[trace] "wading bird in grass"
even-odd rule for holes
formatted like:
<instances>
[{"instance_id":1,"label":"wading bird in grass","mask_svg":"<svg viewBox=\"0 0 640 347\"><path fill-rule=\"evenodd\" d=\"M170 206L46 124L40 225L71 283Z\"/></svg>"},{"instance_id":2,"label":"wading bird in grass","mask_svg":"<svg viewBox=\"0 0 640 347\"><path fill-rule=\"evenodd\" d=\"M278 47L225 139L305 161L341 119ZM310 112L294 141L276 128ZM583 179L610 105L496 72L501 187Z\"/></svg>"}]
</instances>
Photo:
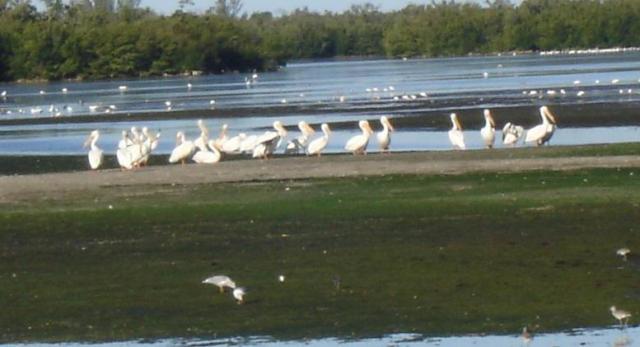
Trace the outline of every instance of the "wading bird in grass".
<instances>
[{"instance_id":1,"label":"wading bird in grass","mask_svg":"<svg viewBox=\"0 0 640 347\"><path fill-rule=\"evenodd\" d=\"M177 142L175 147L171 154L169 159L169 163L176 163L180 161L183 165L186 159L192 154L195 149L195 145L194 145L193 141L186 140L184 133L180 131L176 135Z\"/></svg>"},{"instance_id":2,"label":"wading bird in grass","mask_svg":"<svg viewBox=\"0 0 640 347\"><path fill-rule=\"evenodd\" d=\"M383 130L377 133L377 138L380 148L383 153L389 152L389 148L391 141L391 132L394 132L395 130L387 116L383 116L380 118L380 122L383 126Z\"/></svg>"},{"instance_id":3,"label":"wading bird in grass","mask_svg":"<svg viewBox=\"0 0 640 347\"><path fill-rule=\"evenodd\" d=\"M617 255L622 257L624 261L627 261L627 258L628 256L631 252L629 248L623 247L625 248L622 248L618 249L616 253Z\"/></svg>"},{"instance_id":4,"label":"wading bird in grass","mask_svg":"<svg viewBox=\"0 0 640 347\"><path fill-rule=\"evenodd\" d=\"M525 143L534 143L538 146L542 145L546 143L550 140L554 133L556 128L556 120L552 113L549 110L547 106L542 106L539 110L540 116L542 120L542 123L528 130L525 137Z\"/></svg>"},{"instance_id":5,"label":"wading bird in grass","mask_svg":"<svg viewBox=\"0 0 640 347\"><path fill-rule=\"evenodd\" d=\"M456 114L451 112L450 117L452 124L452 129L448 133L449 138L451 143L454 147L454 148L462 150L467 149L464 141L464 137L461 125Z\"/></svg>"},{"instance_id":6,"label":"wading bird in grass","mask_svg":"<svg viewBox=\"0 0 640 347\"><path fill-rule=\"evenodd\" d=\"M362 120L358 123L362 133L362 134L355 136L348 140L345 146L345 149L355 155L360 154L366 154L366 150L369 142L370 136L374 133L368 121L366 120Z\"/></svg>"},{"instance_id":7,"label":"wading bird in grass","mask_svg":"<svg viewBox=\"0 0 640 347\"><path fill-rule=\"evenodd\" d=\"M610 306L610 311L614 318L618 320L620 324L626 326L630 317L633 316L629 312L624 310L618 309L614 306ZM624 320L624 325L623 323Z\"/></svg>"},{"instance_id":8,"label":"wading bird in grass","mask_svg":"<svg viewBox=\"0 0 640 347\"><path fill-rule=\"evenodd\" d=\"M322 152L326 148L328 144L331 131L327 123L323 123L321 126L322 132L323 130L323 135L320 137L311 141L307 149L307 154L311 156L312 155L316 155L320 157Z\"/></svg>"},{"instance_id":9,"label":"wading bird in grass","mask_svg":"<svg viewBox=\"0 0 640 347\"><path fill-rule=\"evenodd\" d=\"M246 295L246 291L244 288L240 287L233 289L233 296L238 304L243 304L244 302L244 296Z\"/></svg>"},{"instance_id":10,"label":"wading bird in grass","mask_svg":"<svg viewBox=\"0 0 640 347\"><path fill-rule=\"evenodd\" d=\"M227 288L236 289L236 284L229 276L223 275L215 275L210 277L209 277L202 281L202 283L206 284L210 284L214 285L218 287L220 292L223 293L226 287Z\"/></svg>"},{"instance_id":11,"label":"wading bird in grass","mask_svg":"<svg viewBox=\"0 0 640 347\"><path fill-rule=\"evenodd\" d=\"M93 130L85 142L84 147L90 147L90 150L88 154L88 158L91 170L97 170L101 165L103 161L103 150L99 148L96 144L100 136L99 130Z\"/></svg>"},{"instance_id":12,"label":"wading bird in grass","mask_svg":"<svg viewBox=\"0 0 640 347\"><path fill-rule=\"evenodd\" d=\"M490 149L493 148L495 141L495 122L491 113L490 109L484 109L485 126L481 130L481 136L483 140L485 147Z\"/></svg>"}]
</instances>

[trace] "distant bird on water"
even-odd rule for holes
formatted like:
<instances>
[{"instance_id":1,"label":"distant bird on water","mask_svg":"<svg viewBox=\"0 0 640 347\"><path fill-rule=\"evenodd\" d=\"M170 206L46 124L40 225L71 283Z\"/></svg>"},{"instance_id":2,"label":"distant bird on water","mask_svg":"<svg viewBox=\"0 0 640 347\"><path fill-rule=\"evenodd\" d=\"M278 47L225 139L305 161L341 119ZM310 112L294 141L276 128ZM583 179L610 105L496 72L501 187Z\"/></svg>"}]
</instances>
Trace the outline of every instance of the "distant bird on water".
<instances>
[{"instance_id":1,"label":"distant bird on water","mask_svg":"<svg viewBox=\"0 0 640 347\"><path fill-rule=\"evenodd\" d=\"M202 283L206 284L210 284L214 285L218 287L221 293L225 291L223 290L226 288L236 289L236 284L229 276L223 275L215 275L205 279Z\"/></svg>"},{"instance_id":2,"label":"distant bird on water","mask_svg":"<svg viewBox=\"0 0 640 347\"><path fill-rule=\"evenodd\" d=\"M614 306L610 306L610 311L614 318L618 320L620 324L626 326L630 317L633 315L627 311L618 309ZM624 320L624 325L623 323Z\"/></svg>"}]
</instances>

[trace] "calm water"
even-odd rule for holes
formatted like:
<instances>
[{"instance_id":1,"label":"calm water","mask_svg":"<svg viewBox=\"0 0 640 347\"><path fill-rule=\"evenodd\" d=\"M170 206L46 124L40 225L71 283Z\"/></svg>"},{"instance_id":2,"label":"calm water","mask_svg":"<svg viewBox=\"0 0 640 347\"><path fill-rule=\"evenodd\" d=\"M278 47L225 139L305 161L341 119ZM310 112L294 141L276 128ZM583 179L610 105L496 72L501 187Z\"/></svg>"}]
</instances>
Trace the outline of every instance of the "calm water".
<instances>
[{"instance_id":1,"label":"calm water","mask_svg":"<svg viewBox=\"0 0 640 347\"><path fill-rule=\"evenodd\" d=\"M255 108L283 105L311 105L329 110L337 108L345 111L309 116L282 113L277 118L292 127L302 118L313 124L357 121L362 118L376 119L390 105L397 108L391 117L434 117L421 114L425 106L403 101L403 97L432 100L433 104L429 111L442 111L442 118L455 109L525 105L594 103L599 102L640 102L640 52L588 56L554 56L542 57L536 55L437 59L302 63L292 64L278 72L260 74L258 82L248 88L244 81L247 76L239 74L195 77L177 77L141 80L94 82L60 82L44 84L0 84L0 92L7 90L7 98L0 98L0 119L30 119L47 118L58 112L64 118L86 115L105 118L105 123L86 123L78 122L44 125L0 126L0 154L77 154L85 151L80 144L92 129L101 129L103 136L98 144L109 153L113 153L121 131L135 125L163 131L163 139L159 151L165 153L173 147L175 131L184 130L192 137L198 133L195 123L200 111L212 108L234 110L239 118L207 119L208 127L217 128L224 122L229 123L232 136L240 132L261 133L273 122L274 117L256 115ZM610 128L595 128L559 129L552 144L563 145L636 141L639 131L634 127L615 128L617 136L612 139ZM446 132L427 128L397 128L392 144L393 150L437 150L449 148ZM340 152L347 138L359 132L354 126L353 130L336 130L329 146L328 152ZM170 112L166 105L167 100L171 102L171 111L193 111L193 119L154 121L154 114ZM106 109L112 114L128 114L153 112L145 122L110 122ZM469 148L481 148L478 129L468 129L465 134ZM361 108L380 108L380 112L362 113ZM585 97L576 96L580 90L586 91ZM119 91L119 85L128 87L126 92ZM556 96L548 96L548 90L556 91ZM539 92L535 97L528 94L533 90ZM532 122L537 122L537 115L532 115ZM297 132L291 132L290 139L297 136Z\"/></svg>"},{"instance_id":2,"label":"calm water","mask_svg":"<svg viewBox=\"0 0 640 347\"><path fill-rule=\"evenodd\" d=\"M425 337L421 335L403 334L393 335L380 338L346 340L336 339L326 339L295 341L280 341L267 337L230 338L207 340L186 340L174 339L154 341L134 341L94 344L90 346L101 347L124 347L128 346L169 347L175 346L194 347L221 346L246 346L269 347L301 346L318 347L348 347L381 346L393 347L412 346L457 347L463 346L494 347L537 346L561 346L565 347L580 346L612 346L616 347L635 346L640 340L640 327L623 329L615 328L592 330L575 330L561 333L536 335L527 345L519 336L496 335L478 336L444 337ZM87 345L80 343L50 344L34 344L7 344L3 346L12 347L28 346L33 347L81 347Z\"/></svg>"}]
</instances>

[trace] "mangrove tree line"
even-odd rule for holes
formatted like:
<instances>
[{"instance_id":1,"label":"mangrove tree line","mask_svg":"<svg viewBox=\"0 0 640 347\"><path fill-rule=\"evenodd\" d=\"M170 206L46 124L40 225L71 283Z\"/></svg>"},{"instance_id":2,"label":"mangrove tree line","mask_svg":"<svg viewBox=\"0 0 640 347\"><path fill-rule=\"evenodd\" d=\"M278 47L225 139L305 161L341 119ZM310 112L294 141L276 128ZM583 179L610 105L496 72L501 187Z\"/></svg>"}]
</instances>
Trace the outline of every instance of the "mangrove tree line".
<instances>
[{"instance_id":1,"label":"mangrove tree line","mask_svg":"<svg viewBox=\"0 0 640 347\"><path fill-rule=\"evenodd\" d=\"M192 0L176 0L180 8L171 15L160 15L147 8L140 8L140 0L43 0L40 8L28 0L0 0L0 80L86 78L94 79L172 74L195 70L211 73L270 69L291 59L345 56L443 56L498 52L624 46L640 46L640 0L525 0L517 6L506 0L492 0L482 4L442 1L410 6L396 12L382 12L372 4L355 5L343 13L314 12L304 8L278 15L268 12L243 14L241 0L215 0L207 13L192 13Z\"/></svg>"}]
</instances>

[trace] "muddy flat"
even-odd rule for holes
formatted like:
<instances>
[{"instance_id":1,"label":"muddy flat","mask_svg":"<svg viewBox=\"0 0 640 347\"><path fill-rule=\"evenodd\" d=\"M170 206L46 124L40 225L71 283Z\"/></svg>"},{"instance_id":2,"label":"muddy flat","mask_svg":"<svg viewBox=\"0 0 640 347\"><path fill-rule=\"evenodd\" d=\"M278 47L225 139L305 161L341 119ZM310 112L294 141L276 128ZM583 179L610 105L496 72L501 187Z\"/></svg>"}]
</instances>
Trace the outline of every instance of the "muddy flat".
<instances>
[{"instance_id":1,"label":"muddy flat","mask_svg":"<svg viewBox=\"0 0 640 347\"><path fill-rule=\"evenodd\" d=\"M82 171L11 176L0 176L0 202L6 203L16 199L21 200L31 197L53 197L70 192L101 189L112 187L134 186L186 185L237 182L254 182L280 180L295 180L317 178L330 178L391 175L451 175L478 172L494 172L499 173L544 170L571 170L591 168L628 168L640 166L640 155L574 156L541 157L511 156L508 151L496 151L501 153L497 155L488 155L480 151L466 153L458 152L420 152L362 156L340 155L327 156L319 158L301 157L286 157L267 160L238 160L223 162L213 165L197 165L193 164L169 166L165 165L148 167L132 171L122 171L115 169L96 171ZM539 152L549 154L549 150Z\"/></svg>"}]
</instances>

